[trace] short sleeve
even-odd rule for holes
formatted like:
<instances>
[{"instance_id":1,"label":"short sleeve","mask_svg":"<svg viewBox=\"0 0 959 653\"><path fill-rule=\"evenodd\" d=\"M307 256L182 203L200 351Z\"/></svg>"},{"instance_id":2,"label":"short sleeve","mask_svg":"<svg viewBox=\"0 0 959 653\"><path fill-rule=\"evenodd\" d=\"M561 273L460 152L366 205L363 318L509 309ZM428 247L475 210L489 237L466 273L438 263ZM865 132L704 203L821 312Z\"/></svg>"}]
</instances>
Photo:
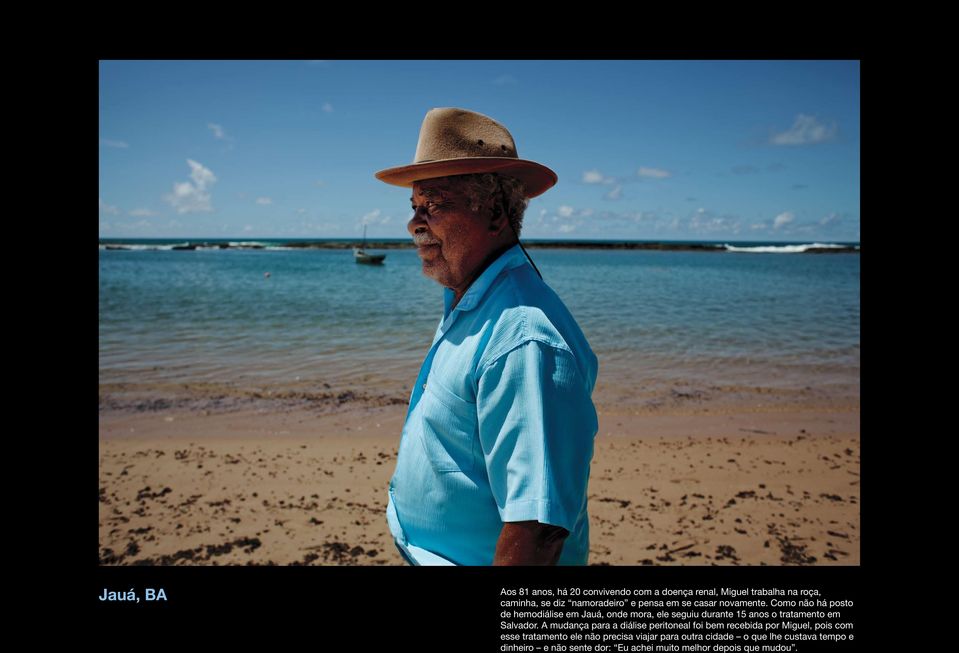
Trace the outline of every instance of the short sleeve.
<instances>
[{"instance_id":1,"label":"short sleeve","mask_svg":"<svg viewBox=\"0 0 959 653\"><path fill-rule=\"evenodd\" d=\"M571 532L586 503L589 471L598 424L594 405L571 352L537 341L529 341L496 359L484 369L477 383L477 406L479 433L491 487L502 521L509 522L533 520L562 527Z\"/></svg>"}]
</instances>

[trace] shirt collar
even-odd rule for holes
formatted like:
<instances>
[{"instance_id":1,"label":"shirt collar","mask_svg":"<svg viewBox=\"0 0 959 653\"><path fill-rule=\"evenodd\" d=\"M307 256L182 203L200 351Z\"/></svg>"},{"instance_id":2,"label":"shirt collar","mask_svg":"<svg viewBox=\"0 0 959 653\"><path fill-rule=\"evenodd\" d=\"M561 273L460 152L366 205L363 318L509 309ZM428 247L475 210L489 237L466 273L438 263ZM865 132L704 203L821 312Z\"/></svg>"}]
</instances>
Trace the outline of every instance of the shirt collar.
<instances>
[{"instance_id":1,"label":"shirt collar","mask_svg":"<svg viewBox=\"0 0 959 653\"><path fill-rule=\"evenodd\" d=\"M494 281L503 270L514 268L526 262L525 255L518 243L503 253L489 265L471 285L455 307L454 311L470 311L478 304ZM450 307L455 296L454 291L448 288L444 288L444 321L451 313Z\"/></svg>"}]
</instances>

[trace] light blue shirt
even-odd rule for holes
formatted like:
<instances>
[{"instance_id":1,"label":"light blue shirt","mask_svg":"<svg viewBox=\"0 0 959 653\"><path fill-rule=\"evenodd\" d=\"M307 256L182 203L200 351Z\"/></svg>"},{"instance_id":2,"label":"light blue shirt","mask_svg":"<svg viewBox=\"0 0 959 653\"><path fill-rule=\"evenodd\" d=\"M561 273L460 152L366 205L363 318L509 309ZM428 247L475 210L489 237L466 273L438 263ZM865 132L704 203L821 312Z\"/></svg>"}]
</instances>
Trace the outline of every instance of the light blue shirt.
<instances>
[{"instance_id":1,"label":"light blue shirt","mask_svg":"<svg viewBox=\"0 0 959 653\"><path fill-rule=\"evenodd\" d=\"M531 267L519 245L512 246L483 271L451 312L454 292L444 289L444 314L414 386L400 443L396 470L390 482L387 520L398 547L417 564L491 565L503 523L532 520L563 527L569 531L558 564L586 565L589 548L587 486L598 420L591 398L599 362L568 309Z\"/></svg>"}]
</instances>

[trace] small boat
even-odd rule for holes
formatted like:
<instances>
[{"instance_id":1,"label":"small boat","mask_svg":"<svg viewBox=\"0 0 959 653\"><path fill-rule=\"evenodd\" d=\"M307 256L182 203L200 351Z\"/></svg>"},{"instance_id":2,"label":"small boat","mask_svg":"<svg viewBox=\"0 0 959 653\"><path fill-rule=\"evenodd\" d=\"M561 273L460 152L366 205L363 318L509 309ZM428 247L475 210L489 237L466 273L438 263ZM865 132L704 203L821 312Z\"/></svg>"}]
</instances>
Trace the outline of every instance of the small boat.
<instances>
[{"instance_id":1,"label":"small boat","mask_svg":"<svg viewBox=\"0 0 959 653\"><path fill-rule=\"evenodd\" d=\"M353 248L354 259L356 263L365 264L382 264L387 254L369 254L365 252L366 242L366 225L364 225L364 233L362 246Z\"/></svg>"}]
</instances>

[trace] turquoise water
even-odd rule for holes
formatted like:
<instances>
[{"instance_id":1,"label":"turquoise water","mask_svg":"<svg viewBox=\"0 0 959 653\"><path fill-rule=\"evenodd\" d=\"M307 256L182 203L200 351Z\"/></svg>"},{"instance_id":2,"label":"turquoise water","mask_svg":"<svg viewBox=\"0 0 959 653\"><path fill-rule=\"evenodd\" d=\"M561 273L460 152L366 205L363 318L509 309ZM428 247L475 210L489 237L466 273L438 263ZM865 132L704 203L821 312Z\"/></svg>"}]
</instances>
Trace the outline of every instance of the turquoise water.
<instances>
[{"instance_id":1,"label":"turquoise water","mask_svg":"<svg viewBox=\"0 0 959 653\"><path fill-rule=\"evenodd\" d=\"M177 251L168 249L106 250L102 245L99 254L99 363L101 384L229 383L252 388L347 386L406 396L442 314L442 288L421 274L419 259L413 249L388 250L385 266L356 266L348 249L204 249ZM628 394L630 388L681 381L786 388L843 386L858 393L860 357L860 255L626 250L531 249L530 254L546 280L565 301L593 346L600 363L597 392Z\"/></svg>"}]
</instances>

